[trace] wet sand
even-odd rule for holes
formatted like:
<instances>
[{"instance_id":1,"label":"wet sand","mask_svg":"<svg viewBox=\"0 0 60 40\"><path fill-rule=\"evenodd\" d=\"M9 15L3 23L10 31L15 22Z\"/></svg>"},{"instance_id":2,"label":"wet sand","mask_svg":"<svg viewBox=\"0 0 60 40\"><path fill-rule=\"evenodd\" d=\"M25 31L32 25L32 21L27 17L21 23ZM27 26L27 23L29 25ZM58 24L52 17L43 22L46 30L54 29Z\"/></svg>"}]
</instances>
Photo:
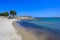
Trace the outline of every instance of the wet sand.
<instances>
[{"instance_id":1,"label":"wet sand","mask_svg":"<svg viewBox=\"0 0 60 40\"><path fill-rule=\"evenodd\" d=\"M16 24L16 21L15 21L12 23L14 27L18 32L17 34L19 34L22 38L22 40L38 40L36 37L28 32L23 28L20 26L19 28Z\"/></svg>"}]
</instances>

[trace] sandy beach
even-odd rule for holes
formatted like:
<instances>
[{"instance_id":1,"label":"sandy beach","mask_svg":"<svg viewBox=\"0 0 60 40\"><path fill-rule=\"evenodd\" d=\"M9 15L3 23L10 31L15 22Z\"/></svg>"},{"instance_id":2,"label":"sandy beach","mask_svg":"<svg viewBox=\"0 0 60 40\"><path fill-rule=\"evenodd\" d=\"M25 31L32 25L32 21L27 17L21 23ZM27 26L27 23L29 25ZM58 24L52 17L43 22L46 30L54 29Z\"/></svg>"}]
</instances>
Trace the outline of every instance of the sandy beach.
<instances>
[{"instance_id":1,"label":"sandy beach","mask_svg":"<svg viewBox=\"0 0 60 40\"><path fill-rule=\"evenodd\" d=\"M17 21L19 20L15 19L10 19L4 18L0 18L0 40L58 40L56 39L60 40L59 36L56 36L52 34L50 35L49 33L45 33L45 32L40 30L39 32L39 30L31 28L32 29L27 28L30 30L27 30L20 25L18 26L16 22ZM37 30L37 32L35 31ZM37 35L35 34L37 33Z\"/></svg>"},{"instance_id":2,"label":"sandy beach","mask_svg":"<svg viewBox=\"0 0 60 40\"><path fill-rule=\"evenodd\" d=\"M22 37L17 34L17 30L15 30L12 24L12 22L16 20L17 19L12 19L0 18L0 40L22 40Z\"/></svg>"},{"instance_id":3,"label":"sandy beach","mask_svg":"<svg viewBox=\"0 0 60 40\"><path fill-rule=\"evenodd\" d=\"M19 28L16 23L17 19L10 19L4 18L0 18L0 40L37 40L36 37L35 37L29 33L25 31L25 29L21 27Z\"/></svg>"}]
</instances>

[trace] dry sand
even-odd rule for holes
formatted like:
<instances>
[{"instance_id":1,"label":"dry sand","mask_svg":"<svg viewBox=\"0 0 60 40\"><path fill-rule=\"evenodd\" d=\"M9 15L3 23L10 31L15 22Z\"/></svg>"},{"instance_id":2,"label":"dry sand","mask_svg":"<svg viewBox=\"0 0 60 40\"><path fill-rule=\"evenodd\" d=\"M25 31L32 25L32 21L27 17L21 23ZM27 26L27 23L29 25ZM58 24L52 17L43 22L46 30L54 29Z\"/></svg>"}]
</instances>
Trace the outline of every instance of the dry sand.
<instances>
[{"instance_id":1,"label":"dry sand","mask_svg":"<svg viewBox=\"0 0 60 40\"><path fill-rule=\"evenodd\" d=\"M12 22L16 20L17 19L12 19L0 18L0 40L22 40L22 37L18 35L16 30L15 29L12 24Z\"/></svg>"}]
</instances>

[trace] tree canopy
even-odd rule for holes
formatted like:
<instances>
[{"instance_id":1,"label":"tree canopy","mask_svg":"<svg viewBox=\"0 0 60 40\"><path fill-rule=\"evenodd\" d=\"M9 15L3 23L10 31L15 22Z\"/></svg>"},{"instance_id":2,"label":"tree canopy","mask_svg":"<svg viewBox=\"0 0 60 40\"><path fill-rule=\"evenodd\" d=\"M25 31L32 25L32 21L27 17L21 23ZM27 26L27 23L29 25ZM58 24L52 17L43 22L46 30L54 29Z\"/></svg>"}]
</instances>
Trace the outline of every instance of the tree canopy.
<instances>
[{"instance_id":1,"label":"tree canopy","mask_svg":"<svg viewBox=\"0 0 60 40\"><path fill-rule=\"evenodd\" d=\"M9 13L7 12L2 12L4 13L0 13L0 16L9 16Z\"/></svg>"},{"instance_id":2,"label":"tree canopy","mask_svg":"<svg viewBox=\"0 0 60 40\"><path fill-rule=\"evenodd\" d=\"M2 15L5 16L9 16L9 13L7 12L3 12Z\"/></svg>"},{"instance_id":3,"label":"tree canopy","mask_svg":"<svg viewBox=\"0 0 60 40\"><path fill-rule=\"evenodd\" d=\"M10 16L14 16L13 17L17 14L15 10L10 10ZM1 14L0 12L0 16L9 16L9 13L7 12L2 12Z\"/></svg>"},{"instance_id":4,"label":"tree canopy","mask_svg":"<svg viewBox=\"0 0 60 40\"><path fill-rule=\"evenodd\" d=\"M16 15L16 11L12 10L10 11L10 15L12 15L14 17Z\"/></svg>"}]
</instances>

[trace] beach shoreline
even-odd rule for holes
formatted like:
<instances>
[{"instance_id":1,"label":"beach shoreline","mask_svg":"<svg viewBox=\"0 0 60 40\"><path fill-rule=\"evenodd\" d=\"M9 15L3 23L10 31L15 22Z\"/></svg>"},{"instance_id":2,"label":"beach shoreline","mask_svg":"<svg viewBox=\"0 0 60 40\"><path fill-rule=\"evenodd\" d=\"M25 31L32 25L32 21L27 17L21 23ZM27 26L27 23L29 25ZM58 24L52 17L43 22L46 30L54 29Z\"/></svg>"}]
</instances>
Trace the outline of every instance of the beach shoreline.
<instances>
[{"instance_id":1,"label":"beach shoreline","mask_svg":"<svg viewBox=\"0 0 60 40\"><path fill-rule=\"evenodd\" d=\"M17 25L17 21L15 21L12 23L15 29L17 30L19 36L20 35L21 36L23 40L57 40L58 39L59 40L60 39L58 35L51 33L43 31L45 30L40 30L32 28L26 28L26 29L18 23L20 25ZM37 34L36 35L36 33L37 33Z\"/></svg>"},{"instance_id":2,"label":"beach shoreline","mask_svg":"<svg viewBox=\"0 0 60 40\"><path fill-rule=\"evenodd\" d=\"M18 23L17 24L18 19L5 19L7 18L3 19L0 18L0 40L60 40L60 36L56 34L51 34L53 33L46 32L43 30L41 30L29 27L26 28L22 26ZM23 22L23 24L24 24L24 23Z\"/></svg>"},{"instance_id":3,"label":"beach shoreline","mask_svg":"<svg viewBox=\"0 0 60 40\"><path fill-rule=\"evenodd\" d=\"M30 28L27 29L20 25L19 22L17 25L17 21L13 21L13 23L12 23L14 28L17 30L17 34L21 36L22 38L22 40L47 40L48 38L49 33L48 35L48 33L46 34L47 33L43 33L43 31L36 29L32 28L28 29ZM36 32L33 31L38 31L38 34L36 36ZM39 33L39 31L40 31L40 32Z\"/></svg>"},{"instance_id":4,"label":"beach shoreline","mask_svg":"<svg viewBox=\"0 0 60 40\"><path fill-rule=\"evenodd\" d=\"M19 33L16 33L22 37L22 40L38 40L35 36L26 31L25 29L20 26L19 27L16 23L16 21L15 21L12 23L14 27L17 31Z\"/></svg>"}]
</instances>

